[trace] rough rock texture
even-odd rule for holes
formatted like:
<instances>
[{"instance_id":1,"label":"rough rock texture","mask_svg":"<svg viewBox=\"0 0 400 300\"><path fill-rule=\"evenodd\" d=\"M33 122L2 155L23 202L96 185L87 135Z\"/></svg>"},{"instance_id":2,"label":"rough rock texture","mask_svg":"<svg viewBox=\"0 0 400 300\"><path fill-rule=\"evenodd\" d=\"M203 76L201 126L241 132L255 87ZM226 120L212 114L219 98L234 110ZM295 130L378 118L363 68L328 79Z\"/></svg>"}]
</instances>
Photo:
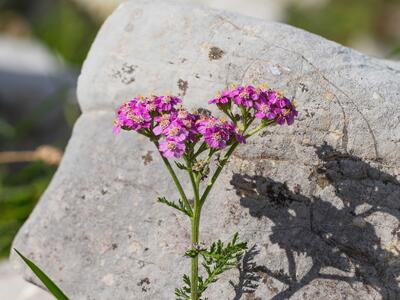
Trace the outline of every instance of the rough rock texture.
<instances>
[{"instance_id":1,"label":"rough rock texture","mask_svg":"<svg viewBox=\"0 0 400 300\"><path fill-rule=\"evenodd\" d=\"M189 261L181 256L189 246L188 222L180 215L156 202L156 197L162 195L172 198L177 194L155 150L149 142L131 132L116 137L111 132L114 113L119 103L137 94L174 92L181 95L191 107L206 107L206 100L231 83L266 83L297 99L301 117L293 127L275 127L240 147L205 205L201 229L203 242L208 243L218 237L228 240L236 230L251 246L239 269L231 271L208 291L209 299L400 299L399 277L400 191L400 64L369 57L309 33L287 26L188 5L157 1L136 0L120 6L102 27L86 61L79 80L78 95L83 113L76 125L60 168L39 204L16 238L14 246L33 259L55 279L72 299L173 299L173 289L179 285L182 274L189 271ZM13 262L23 270L27 279L36 281L13 254Z\"/></svg>"}]
</instances>

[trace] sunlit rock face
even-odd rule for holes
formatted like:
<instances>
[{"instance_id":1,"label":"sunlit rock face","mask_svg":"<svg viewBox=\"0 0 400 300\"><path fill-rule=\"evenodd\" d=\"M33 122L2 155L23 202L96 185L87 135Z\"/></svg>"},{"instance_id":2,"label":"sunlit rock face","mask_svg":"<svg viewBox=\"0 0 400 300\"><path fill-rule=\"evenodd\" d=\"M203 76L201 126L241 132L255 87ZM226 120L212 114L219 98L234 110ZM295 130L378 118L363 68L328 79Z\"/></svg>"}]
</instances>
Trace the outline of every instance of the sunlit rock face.
<instances>
[{"instance_id":1,"label":"sunlit rock face","mask_svg":"<svg viewBox=\"0 0 400 300\"><path fill-rule=\"evenodd\" d=\"M190 245L187 219L156 202L156 196L179 197L155 149L147 140L127 131L116 137L112 133L112 121L119 103L139 94L171 92L182 97L190 108L208 108L207 100L231 84L265 83L276 89L281 89L298 103L299 117L292 127L272 127L239 148L206 203L202 218L201 239L206 245L219 237L226 241L237 231L250 247L237 269L230 271L207 291L207 298L213 299L399 299L400 135L400 64L369 57L317 36L283 24L266 22L225 12L160 1L131 1L119 7L102 27L84 65L78 86L78 97L83 113L77 123L58 172L38 205L17 236L14 246L38 263L72 299L172 299L174 288L180 285L182 275L189 272L189 260L181 256ZM13 254L12 261L28 279L38 282ZM189 190L189 183L183 179L185 187Z\"/></svg>"}]
</instances>

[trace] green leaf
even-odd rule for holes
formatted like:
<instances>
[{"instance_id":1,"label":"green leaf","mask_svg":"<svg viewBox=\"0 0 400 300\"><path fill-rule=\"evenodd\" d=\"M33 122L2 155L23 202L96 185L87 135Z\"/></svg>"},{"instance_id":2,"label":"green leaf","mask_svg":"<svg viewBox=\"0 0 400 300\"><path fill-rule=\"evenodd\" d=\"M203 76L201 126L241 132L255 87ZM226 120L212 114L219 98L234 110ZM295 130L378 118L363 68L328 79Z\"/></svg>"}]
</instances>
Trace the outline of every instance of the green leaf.
<instances>
[{"instance_id":1,"label":"green leaf","mask_svg":"<svg viewBox=\"0 0 400 300\"><path fill-rule=\"evenodd\" d=\"M183 202L179 198L178 203L172 201L168 201L165 197L159 197L158 200L158 202L165 204L182 212L187 215L187 216L192 217L192 213L187 210Z\"/></svg>"},{"instance_id":2,"label":"green leaf","mask_svg":"<svg viewBox=\"0 0 400 300\"><path fill-rule=\"evenodd\" d=\"M190 295L191 291L191 283L190 279L188 275L184 274L183 277L184 286L181 288L176 288L175 290L176 300L189 300L191 299Z\"/></svg>"},{"instance_id":3,"label":"green leaf","mask_svg":"<svg viewBox=\"0 0 400 300\"><path fill-rule=\"evenodd\" d=\"M220 239L216 242L212 243L209 249L205 249L188 251L186 255L190 256L197 252L196 254L200 254L204 260L202 264L206 272L208 277L204 280L199 281L199 293L200 295L207 289L209 285L217 281L220 275L224 272L236 266L240 257L247 248L247 242L238 242L238 232L233 237L232 241L225 245Z\"/></svg>"},{"instance_id":4,"label":"green leaf","mask_svg":"<svg viewBox=\"0 0 400 300\"><path fill-rule=\"evenodd\" d=\"M188 168L183 164L175 161L176 166L180 169L183 170L187 170Z\"/></svg>"},{"instance_id":5,"label":"green leaf","mask_svg":"<svg viewBox=\"0 0 400 300\"><path fill-rule=\"evenodd\" d=\"M189 249L191 250L187 250L185 253L185 256L192 258L196 257L198 254L200 252L194 249Z\"/></svg>"},{"instance_id":6,"label":"green leaf","mask_svg":"<svg viewBox=\"0 0 400 300\"><path fill-rule=\"evenodd\" d=\"M69 299L53 281L37 266L30 260L24 256L17 250L14 248L16 252L23 260L33 272L41 281L47 288L54 297L59 300L69 300Z\"/></svg>"}]
</instances>

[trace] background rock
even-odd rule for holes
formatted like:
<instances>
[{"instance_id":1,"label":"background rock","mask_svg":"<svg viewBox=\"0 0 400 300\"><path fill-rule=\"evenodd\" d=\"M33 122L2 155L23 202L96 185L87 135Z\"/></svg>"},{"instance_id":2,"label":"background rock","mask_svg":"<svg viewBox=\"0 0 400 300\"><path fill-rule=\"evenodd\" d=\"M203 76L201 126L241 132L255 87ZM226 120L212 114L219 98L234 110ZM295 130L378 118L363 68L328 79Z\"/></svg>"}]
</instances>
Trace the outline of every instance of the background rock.
<instances>
[{"instance_id":1,"label":"background rock","mask_svg":"<svg viewBox=\"0 0 400 300\"><path fill-rule=\"evenodd\" d=\"M0 106L1 112L0 117L11 124L19 124L19 127L32 127L23 144L22 148L31 149L45 143L58 142L63 137L68 136L70 131L65 120L64 111L66 104L75 105L76 101L75 93L77 73L65 65L61 59L56 57L41 43L32 39L21 39L0 35ZM15 145L8 140L0 141L2 149L15 149ZM35 126L30 125L35 122Z\"/></svg>"},{"instance_id":2,"label":"background rock","mask_svg":"<svg viewBox=\"0 0 400 300\"><path fill-rule=\"evenodd\" d=\"M180 215L156 202L156 196L177 197L176 192L153 146L143 138L126 132L116 137L110 132L115 111L121 102L139 94L172 92L181 95L189 107L207 107L206 102L216 91L234 83L267 83L272 87L282 89L298 102L300 113L299 121L293 127L274 127L240 147L205 205L201 231L205 244L220 237L227 241L237 230L251 247L239 268L231 271L209 290L208 297L214 299L400 299L399 279L400 153L400 64L369 57L301 30L277 23L272 23L190 5L159 1L131 1L120 6L102 27L85 63L79 80L78 97L83 113L78 121L59 170L39 204L16 238L14 246L38 263L65 291L72 299L171 299L182 275L189 271L189 260L181 256L189 246L188 222ZM38 282L13 254L13 263L24 272L27 279Z\"/></svg>"},{"instance_id":3,"label":"background rock","mask_svg":"<svg viewBox=\"0 0 400 300\"><path fill-rule=\"evenodd\" d=\"M0 265L0 300L11 300L9 299L18 300L50 300L55 299L50 294L34 285L31 284L23 280L20 275L16 274L8 262L1 262Z\"/></svg>"}]
</instances>

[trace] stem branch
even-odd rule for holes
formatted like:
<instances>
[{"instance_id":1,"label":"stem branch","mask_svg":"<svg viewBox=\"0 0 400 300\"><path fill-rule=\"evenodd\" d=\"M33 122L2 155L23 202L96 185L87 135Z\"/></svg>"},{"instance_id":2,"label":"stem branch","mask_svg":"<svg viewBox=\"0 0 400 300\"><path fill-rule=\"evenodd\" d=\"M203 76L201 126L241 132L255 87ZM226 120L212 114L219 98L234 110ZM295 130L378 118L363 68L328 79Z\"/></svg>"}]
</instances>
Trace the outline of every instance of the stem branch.
<instances>
[{"instance_id":1,"label":"stem branch","mask_svg":"<svg viewBox=\"0 0 400 300\"><path fill-rule=\"evenodd\" d=\"M200 205L202 206L204 203L206 199L214 184L221 172L223 168L229 159L229 158L238 145L237 141L236 143L232 144L231 146L224 156L224 157L220 162L205 190L200 199Z\"/></svg>"},{"instance_id":2,"label":"stem branch","mask_svg":"<svg viewBox=\"0 0 400 300\"><path fill-rule=\"evenodd\" d=\"M184 203L187 210L192 214L193 214L193 212L190 204L176 174L171 165L169 161L160 153L160 155L171 176L175 184ZM154 142L158 150L158 142L156 141Z\"/></svg>"}]
</instances>

